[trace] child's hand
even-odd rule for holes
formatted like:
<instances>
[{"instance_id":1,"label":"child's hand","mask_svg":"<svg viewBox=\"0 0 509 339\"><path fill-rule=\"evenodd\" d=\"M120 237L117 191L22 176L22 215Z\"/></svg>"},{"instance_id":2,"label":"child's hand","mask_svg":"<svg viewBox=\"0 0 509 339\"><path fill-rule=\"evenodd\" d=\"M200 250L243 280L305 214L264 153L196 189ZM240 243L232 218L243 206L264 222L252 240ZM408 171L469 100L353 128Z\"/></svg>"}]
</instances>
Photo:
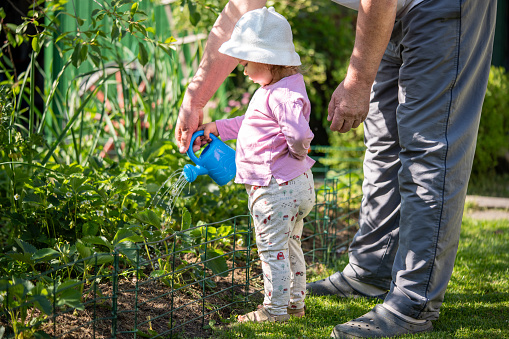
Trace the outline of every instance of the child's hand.
<instances>
[{"instance_id":1,"label":"child's hand","mask_svg":"<svg viewBox=\"0 0 509 339\"><path fill-rule=\"evenodd\" d=\"M202 130L204 131L204 135L200 137L195 139L195 141L193 145L193 150L194 152L198 151L201 147L212 141L211 136L210 138L210 133L214 134L215 136L219 136L219 133L215 122L209 122L211 123L204 124L198 127L197 131Z\"/></svg>"},{"instance_id":2,"label":"child's hand","mask_svg":"<svg viewBox=\"0 0 509 339\"><path fill-rule=\"evenodd\" d=\"M203 140L207 140L205 141L210 142L213 140L210 137L210 133L211 133L218 137L219 135L219 131L218 133L217 127L215 122L209 122L211 123L204 124L199 127L198 130L204 130L204 133Z\"/></svg>"}]
</instances>

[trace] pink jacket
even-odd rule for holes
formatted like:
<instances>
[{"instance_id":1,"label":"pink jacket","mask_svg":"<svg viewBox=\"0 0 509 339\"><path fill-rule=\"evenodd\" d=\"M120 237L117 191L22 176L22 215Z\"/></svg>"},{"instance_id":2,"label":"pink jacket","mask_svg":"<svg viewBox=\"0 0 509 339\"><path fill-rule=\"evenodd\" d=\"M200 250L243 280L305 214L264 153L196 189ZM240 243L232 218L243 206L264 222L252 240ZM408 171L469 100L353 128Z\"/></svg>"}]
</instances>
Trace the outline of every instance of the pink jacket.
<instances>
[{"instance_id":1,"label":"pink jacket","mask_svg":"<svg viewBox=\"0 0 509 339\"><path fill-rule=\"evenodd\" d=\"M274 84L262 87L257 90L251 100L245 115L229 119L217 120L216 124L221 140L237 139L236 150L236 160L237 172L234 182L260 186L268 186L272 176L280 183L294 179L312 167L315 161L307 155L311 141L314 136L309 126L310 110L310 103L307 95L302 74L296 74L282 79Z\"/></svg>"}]
</instances>

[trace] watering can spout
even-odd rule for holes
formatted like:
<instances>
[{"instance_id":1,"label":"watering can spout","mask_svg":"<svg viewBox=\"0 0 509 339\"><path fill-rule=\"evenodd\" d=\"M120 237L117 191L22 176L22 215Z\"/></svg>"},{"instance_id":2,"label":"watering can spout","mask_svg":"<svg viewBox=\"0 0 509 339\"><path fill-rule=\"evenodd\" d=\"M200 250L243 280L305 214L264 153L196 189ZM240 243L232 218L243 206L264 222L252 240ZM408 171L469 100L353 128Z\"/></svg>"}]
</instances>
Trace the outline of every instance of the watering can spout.
<instances>
[{"instance_id":1,"label":"watering can spout","mask_svg":"<svg viewBox=\"0 0 509 339\"><path fill-rule=\"evenodd\" d=\"M183 172L184 178L190 183L196 180L197 176L205 174L208 174L208 170L205 168L198 165L194 166L187 163L184 167Z\"/></svg>"}]
</instances>

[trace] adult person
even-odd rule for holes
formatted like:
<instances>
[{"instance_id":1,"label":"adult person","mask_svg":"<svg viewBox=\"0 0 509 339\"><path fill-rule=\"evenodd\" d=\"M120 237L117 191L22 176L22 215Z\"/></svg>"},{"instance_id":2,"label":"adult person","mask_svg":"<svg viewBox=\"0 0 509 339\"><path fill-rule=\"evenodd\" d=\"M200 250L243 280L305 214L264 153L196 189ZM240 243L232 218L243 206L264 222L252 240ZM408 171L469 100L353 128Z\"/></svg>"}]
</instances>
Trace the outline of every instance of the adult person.
<instances>
[{"instance_id":1,"label":"adult person","mask_svg":"<svg viewBox=\"0 0 509 339\"><path fill-rule=\"evenodd\" d=\"M492 51L497 0L336 0L345 5L358 8L355 42L346 77L332 94L328 117L333 131L346 132L364 122L366 150L364 165L363 197L359 221L359 230L349 248L349 263L344 269L323 280L308 284L307 290L318 295L337 295L341 297L372 296L385 300L361 318L335 326L331 336L338 338L361 337L390 337L433 330L431 320L437 319L456 256L465 196L473 160L482 104L487 84ZM182 153L188 149L191 135L202 121L202 108L236 64L236 60L219 55L217 49L229 37L236 22L245 12L266 5L262 0L230 0L218 18L209 36L202 61L185 95L176 127L176 138Z\"/></svg>"}]
</instances>

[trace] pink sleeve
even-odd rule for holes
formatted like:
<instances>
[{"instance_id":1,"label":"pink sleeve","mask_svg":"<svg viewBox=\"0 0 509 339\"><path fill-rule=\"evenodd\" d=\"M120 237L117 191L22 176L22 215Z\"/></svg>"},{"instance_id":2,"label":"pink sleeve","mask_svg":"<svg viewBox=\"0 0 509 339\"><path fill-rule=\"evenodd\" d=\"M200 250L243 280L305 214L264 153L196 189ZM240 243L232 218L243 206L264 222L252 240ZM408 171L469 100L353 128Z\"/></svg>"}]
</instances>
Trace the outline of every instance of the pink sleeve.
<instances>
[{"instance_id":1,"label":"pink sleeve","mask_svg":"<svg viewBox=\"0 0 509 339\"><path fill-rule=\"evenodd\" d=\"M275 110L273 111L278 121L282 131L285 136L290 154L297 159L301 160L305 158L308 153L309 148L314 135L311 130L309 123L304 114L304 112L309 110L309 106L301 100L283 103L277 106Z\"/></svg>"},{"instance_id":2,"label":"pink sleeve","mask_svg":"<svg viewBox=\"0 0 509 339\"><path fill-rule=\"evenodd\" d=\"M227 141L225 140L237 139L239 130L241 126L242 122L244 118L244 115L236 117L229 119L216 120L216 126L218 130L220 136L222 140Z\"/></svg>"}]
</instances>

